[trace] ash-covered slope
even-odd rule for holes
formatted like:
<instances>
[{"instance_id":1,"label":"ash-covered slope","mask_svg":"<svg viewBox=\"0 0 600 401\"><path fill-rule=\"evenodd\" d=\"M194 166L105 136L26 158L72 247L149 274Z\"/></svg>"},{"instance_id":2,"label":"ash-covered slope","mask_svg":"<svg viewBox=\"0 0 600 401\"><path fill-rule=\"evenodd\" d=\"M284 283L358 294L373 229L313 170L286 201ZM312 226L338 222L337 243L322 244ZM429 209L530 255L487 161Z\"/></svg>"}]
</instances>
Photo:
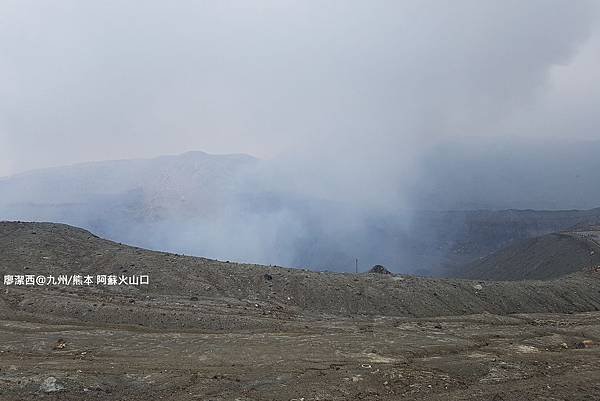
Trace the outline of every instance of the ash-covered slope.
<instances>
[{"instance_id":1,"label":"ash-covered slope","mask_svg":"<svg viewBox=\"0 0 600 401\"><path fill-rule=\"evenodd\" d=\"M435 275L453 277L458 269L468 264L477 262L483 257L524 240L570 229L575 226L587 226L600 223L600 208L587 210L555 210L549 211L527 210L487 210L428 212L417 212L410 229L413 239L420 239L422 242L414 247L413 251L406 254L416 254L414 260L420 263L419 268L426 273L428 269ZM423 261L430 261L429 266L423 265Z\"/></svg>"},{"instance_id":2,"label":"ash-covered slope","mask_svg":"<svg viewBox=\"0 0 600 401\"><path fill-rule=\"evenodd\" d=\"M591 241L575 233L568 233L564 232L546 235L522 241L487 256L462 268L458 268L456 276L473 279L500 280L530 280L534 279L541 280L551 279L570 274L592 266L600 266L600 248Z\"/></svg>"},{"instance_id":3,"label":"ash-covered slope","mask_svg":"<svg viewBox=\"0 0 600 401\"><path fill-rule=\"evenodd\" d=\"M258 327L280 323L300 314L306 316L317 314L346 315L428 316L457 315L488 312L498 314L529 312L568 312L597 310L600 306L600 272L593 269L576 273L558 280L509 283L419 278L406 276L362 275L311 272L302 270L230 263L144 250L101 239L84 230L53 223L10 223L0 223L0 274L56 275L61 274L147 274L151 278L149 286L80 286L74 287L4 286L0 301L0 318L119 324L136 324L153 327L199 327L220 329L230 327Z\"/></svg>"}]
</instances>

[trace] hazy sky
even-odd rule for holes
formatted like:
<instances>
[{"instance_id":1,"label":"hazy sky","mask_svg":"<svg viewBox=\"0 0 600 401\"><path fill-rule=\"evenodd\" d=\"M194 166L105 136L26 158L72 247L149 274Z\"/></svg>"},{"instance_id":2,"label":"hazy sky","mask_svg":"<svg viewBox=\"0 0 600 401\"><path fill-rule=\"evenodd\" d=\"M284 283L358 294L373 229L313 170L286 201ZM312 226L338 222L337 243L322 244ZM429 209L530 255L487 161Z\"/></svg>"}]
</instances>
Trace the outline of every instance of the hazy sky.
<instances>
[{"instance_id":1,"label":"hazy sky","mask_svg":"<svg viewBox=\"0 0 600 401\"><path fill-rule=\"evenodd\" d=\"M0 176L34 168L91 160L142 157L196 150L218 153L244 152L261 157L292 155L301 162L311 158L337 158L342 153L381 169L397 167L397 159L409 160L418 146L460 136L519 137L600 138L600 35L599 2L535 0L459 1L175 1L54 1L0 0ZM346 168L343 160L332 170Z\"/></svg>"}]
</instances>

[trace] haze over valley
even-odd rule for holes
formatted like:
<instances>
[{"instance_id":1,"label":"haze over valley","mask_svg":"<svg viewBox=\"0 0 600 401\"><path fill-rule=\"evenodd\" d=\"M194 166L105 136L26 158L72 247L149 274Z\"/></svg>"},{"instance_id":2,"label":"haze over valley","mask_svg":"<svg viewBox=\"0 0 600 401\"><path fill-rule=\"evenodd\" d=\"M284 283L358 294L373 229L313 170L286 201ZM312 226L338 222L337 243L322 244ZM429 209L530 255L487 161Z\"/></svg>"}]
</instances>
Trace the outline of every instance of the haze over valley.
<instances>
[{"instance_id":1,"label":"haze over valley","mask_svg":"<svg viewBox=\"0 0 600 401\"><path fill-rule=\"evenodd\" d=\"M482 144L457 142L432 148L421 162L428 168L404 187L402 202L386 204L314 193L292 184L309 179L302 173L278 168L279 160L261 160L245 155L210 155L199 151L155 158L90 163L26 172L0 180L0 189L5 195L0 202L0 211L6 220L62 222L85 228L110 239L153 249L234 261L301 267L317 270L353 271L357 257L362 271L379 262L395 272L443 275L445 269L476 259L517 240L567 229L581 222L593 223L600 219L600 211L580 212L560 212L566 209L591 209L600 203L600 187L592 184L600 180L600 142L551 143L540 146L524 146L516 151L499 144ZM551 210L555 213L502 212L507 209ZM398 185L390 180L390 190Z\"/></svg>"}]
</instances>

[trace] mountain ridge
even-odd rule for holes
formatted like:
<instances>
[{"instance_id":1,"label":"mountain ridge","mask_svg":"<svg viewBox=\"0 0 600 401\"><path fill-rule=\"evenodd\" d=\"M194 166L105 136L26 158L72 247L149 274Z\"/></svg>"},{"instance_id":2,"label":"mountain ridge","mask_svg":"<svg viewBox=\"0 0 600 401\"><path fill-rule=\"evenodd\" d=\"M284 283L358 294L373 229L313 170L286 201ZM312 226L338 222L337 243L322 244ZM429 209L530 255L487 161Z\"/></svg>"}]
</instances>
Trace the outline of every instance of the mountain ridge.
<instances>
[{"instance_id":1,"label":"mountain ridge","mask_svg":"<svg viewBox=\"0 0 600 401\"><path fill-rule=\"evenodd\" d=\"M2 222L0 226L0 275L112 274L150 275L149 286L95 286L47 287L9 286L2 298L10 307L0 312L5 316L33 316L37 319L69 322L73 320L119 324L141 324L166 328L170 327L239 328L265 324L278 316L311 316L316 314L423 317L489 313L500 315L519 313L580 312L597 310L600 306L600 270L586 269L554 280L542 281L504 282L425 278L410 276L316 272L307 270L249 264L240 264L146 250L102 239L85 230L52 223ZM179 302L178 315L164 316L159 300L168 297ZM230 305L232 315L246 316L237 324L233 316L219 317L210 311L217 305ZM196 306L205 309L210 319L198 319ZM128 307L130 298L134 304Z\"/></svg>"}]
</instances>

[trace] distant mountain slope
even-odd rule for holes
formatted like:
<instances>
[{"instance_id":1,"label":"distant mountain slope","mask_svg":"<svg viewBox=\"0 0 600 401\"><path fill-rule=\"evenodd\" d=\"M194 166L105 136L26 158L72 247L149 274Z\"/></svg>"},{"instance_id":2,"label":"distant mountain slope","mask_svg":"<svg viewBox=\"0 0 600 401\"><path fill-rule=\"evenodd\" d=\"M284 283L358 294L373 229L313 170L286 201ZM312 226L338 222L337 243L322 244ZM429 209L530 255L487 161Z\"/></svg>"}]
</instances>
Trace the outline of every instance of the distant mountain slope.
<instances>
[{"instance_id":1,"label":"distant mountain slope","mask_svg":"<svg viewBox=\"0 0 600 401\"><path fill-rule=\"evenodd\" d=\"M52 208L69 207L75 205L88 205L98 207L104 202L113 202L127 204L133 199L139 203L138 217L153 218L167 211L184 215L192 213L207 213L219 206L220 196L229 195L238 185L239 175L256 164L258 160L246 155L212 155L202 152L190 152L175 156L163 156L151 159L140 159L94 162L32 171L0 179L0 191L3 195L0 201L5 210L26 213L35 213L37 209L44 213L50 213Z\"/></svg>"},{"instance_id":2,"label":"distant mountain slope","mask_svg":"<svg viewBox=\"0 0 600 401\"><path fill-rule=\"evenodd\" d=\"M0 297L0 318L16 319L26 315L40 320L127 324L141 324L160 327L223 327L258 324L265 319L271 319L278 315L325 313L338 315L357 314L397 316L433 316L481 313L507 314L525 312L568 312L597 310L600 306L600 271L590 270L582 271L558 280L519 282L514 283L418 278L406 276L339 274L231 263L144 250L101 239L84 230L64 225L47 223L6 223L0 223L0 275L11 274L57 275L62 274L147 274L151 278L149 286L82 286L60 287L5 286ZM183 305L199 305L182 313L168 312L162 302L164 295L174 296ZM211 312L216 306L231 305L231 314Z\"/></svg>"},{"instance_id":3,"label":"distant mountain slope","mask_svg":"<svg viewBox=\"0 0 600 401\"><path fill-rule=\"evenodd\" d=\"M573 273L595 266L600 266L600 247L588 241L573 234L563 233L555 233L521 241L480 259L458 270L458 276L473 279L503 280L550 279Z\"/></svg>"}]
</instances>

